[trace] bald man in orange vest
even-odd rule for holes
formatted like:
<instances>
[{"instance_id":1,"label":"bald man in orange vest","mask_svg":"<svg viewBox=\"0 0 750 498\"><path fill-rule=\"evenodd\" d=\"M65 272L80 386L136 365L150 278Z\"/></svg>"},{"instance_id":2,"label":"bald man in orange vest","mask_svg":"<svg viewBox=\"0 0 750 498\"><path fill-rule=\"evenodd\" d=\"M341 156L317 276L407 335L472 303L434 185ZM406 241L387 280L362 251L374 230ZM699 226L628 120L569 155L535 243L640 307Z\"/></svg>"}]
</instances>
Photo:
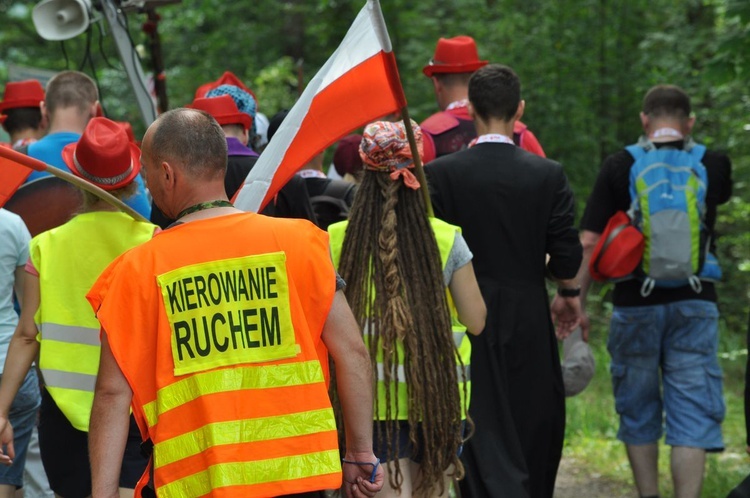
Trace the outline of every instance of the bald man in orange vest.
<instances>
[{"instance_id":1,"label":"bald man in orange vest","mask_svg":"<svg viewBox=\"0 0 750 498\"><path fill-rule=\"evenodd\" d=\"M225 136L219 124L205 112L180 108L160 115L144 136L141 160L156 205L176 222L148 242L120 257L102 274L88 296L102 327L102 353L90 429L93 497L116 496L120 449L125 443L130 403L147 447L153 451L150 466L136 488L136 496L182 497L189 496L244 497L295 496L322 497L322 491L342 486L347 497L373 497L383 486L383 471L372 451L372 373L368 354L330 259L327 235L305 220L278 219L236 210L227 199L224 183L227 153ZM344 459L340 459L336 423L328 394L328 353L335 361L338 393L345 425L346 445Z\"/></svg>"}]
</instances>

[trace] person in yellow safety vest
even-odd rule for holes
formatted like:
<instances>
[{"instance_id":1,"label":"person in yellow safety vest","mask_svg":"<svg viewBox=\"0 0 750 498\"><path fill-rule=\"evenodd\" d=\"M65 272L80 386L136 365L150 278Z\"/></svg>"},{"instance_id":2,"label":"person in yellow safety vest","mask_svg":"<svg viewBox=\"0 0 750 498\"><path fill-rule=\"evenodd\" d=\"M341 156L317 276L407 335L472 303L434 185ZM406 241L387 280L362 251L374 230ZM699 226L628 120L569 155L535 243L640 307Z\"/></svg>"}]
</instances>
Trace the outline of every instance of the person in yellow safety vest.
<instances>
[{"instance_id":1,"label":"person in yellow safety vest","mask_svg":"<svg viewBox=\"0 0 750 498\"><path fill-rule=\"evenodd\" d=\"M0 455L0 462L8 464L14 457L13 430L7 419L8 409L25 376L38 354L44 385L40 415L39 436L42 460L51 488L56 495L68 498L89 496L92 492L88 448L88 430L100 353L99 325L86 300L86 293L102 271L115 258L124 252L152 238L157 227L149 223L135 220L94 195L84 191L82 211L66 223L38 235L30 242L30 255L24 287L24 304L20 320L10 344L0 387L0 439L8 452ZM135 179L140 169L138 146L130 143L124 130L114 122L99 116L89 121L79 141L63 149L63 158L73 173L124 200L135 194ZM124 457L122 477L118 484L125 496L130 495L148 462L140 453L140 440L135 421L131 420L127 449L123 447L119 457Z\"/></svg>"},{"instance_id":2,"label":"person in yellow safety vest","mask_svg":"<svg viewBox=\"0 0 750 498\"><path fill-rule=\"evenodd\" d=\"M427 216L420 184L412 173L413 159L402 122L379 121L366 126L359 150L366 170L352 208L350 220L329 226L333 260L348 284L346 293L362 329L374 369L377 394L374 415L375 453L386 465L386 484L380 497L448 496L450 477L461 477L463 473L459 458L465 430L468 401L471 346L466 331L478 335L484 328L486 309L471 263L472 255L457 227ZM418 126L412 123L420 154L423 136Z\"/></svg>"},{"instance_id":3,"label":"person in yellow safety vest","mask_svg":"<svg viewBox=\"0 0 750 498\"><path fill-rule=\"evenodd\" d=\"M155 204L176 222L150 241L114 260L87 295L102 327L102 354L91 420L90 440L94 498L116 496L121 454L126 441L128 408L130 404L152 458L136 490L136 496L183 497L201 496L228 497L324 496L324 490L343 487L346 497L372 497L381 489L385 473L372 451L372 410L371 371L366 350L329 255L327 235L306 220L280 219L236 210L227 199L224 183L227 147L222 128L209 114L196 109L176 109L160 115L144 136L141 160ZM327 390L329 353L333 357L346 427L346 448L343 461L339 452L335 418Z\"/></svg>"}]
</instances>

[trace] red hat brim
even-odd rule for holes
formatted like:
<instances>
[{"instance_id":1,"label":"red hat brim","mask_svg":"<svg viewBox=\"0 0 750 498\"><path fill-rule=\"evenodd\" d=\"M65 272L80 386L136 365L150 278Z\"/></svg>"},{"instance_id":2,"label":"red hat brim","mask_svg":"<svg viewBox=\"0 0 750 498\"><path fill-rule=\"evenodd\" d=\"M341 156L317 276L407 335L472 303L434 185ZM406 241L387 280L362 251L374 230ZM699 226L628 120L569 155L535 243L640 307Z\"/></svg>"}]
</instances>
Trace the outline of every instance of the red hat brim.
<instances>
[{"instance_id":1,"label":"red hat brim","mask_svg":"<svg viewBox=\"0 0 750 498\"><path fill-rule=\"evenodd\" d=\"M92 180L80 171L76 164L74 157L77 142L66 145L62 152L62 158L73 174L105 190L109 191L118 189L126 186L133 181L140 171L141 167L140 160L140 150L136 144L128 142L130 150L132 169L129 175L119 182L114 184L101 184Z\"/></svg>"},{"instance_id":2,"label":"red hat brim","mask_svg":"<svg viewBox=\"0 0 750 498\"><path fill-rule=\"evenodd\" d=\"M250 129L252 125L252 117L245 113L240 112L227 114L215 114L206 109L200 107L196 107L193 103L185 106L186 108L190 108L200 110L212 116L216 120L219 125L241 125L246 130Z\"/></svg>"},{"instance_id":3,"label":"red hat brim","mask_svg":"<svg viewBox=\"0 0 750 498\"><path fill-rule=\"evenodd\" d=\"M40 103L43 99L25 98L27 99L18 99L4 102L0 102L0 112L1 112L7 109L24 108L28 107L35 108L39 108Z\"/></svg>"},{"instance_id":4,"label":"red hat brim","mask_svg":"<svg viewBox=\"0 0 750 498\"><path fill-rule=\"evenodd\" d=\"M233 114L213 116L216 121L221 125L241 125L246 130L250 129L252 125L252 118L247 114L241 112L237 114Z\"/></svg>"},{"instance_id":5,"label":"red hat brim","mask_svg":"<svg viewBox=\"0 0 750 498\"><path fill-rule=\"evenodd\" d=\"M235 75L229 71L225 71L223 75L214 82L206 83L198 87L194 96L194 100L200 98L205 98L210 91L222 85L230 85L235 86L250 94L255 101L257 109L258 101L253 91L249 88Z\"/></svg>"},{"instance_id":6,"label":"red hat brim","mask_svg":"<svg viewBox=\"0 0 750 498\"><path fill-rule=\"evenodd\" d=\"M487 65L488 61L479 60L468 63L458 64L429 64L423 67L423 74L428 77L432 77L434 74L463 73L473 72Z\"/></svg>"}]
</instances>

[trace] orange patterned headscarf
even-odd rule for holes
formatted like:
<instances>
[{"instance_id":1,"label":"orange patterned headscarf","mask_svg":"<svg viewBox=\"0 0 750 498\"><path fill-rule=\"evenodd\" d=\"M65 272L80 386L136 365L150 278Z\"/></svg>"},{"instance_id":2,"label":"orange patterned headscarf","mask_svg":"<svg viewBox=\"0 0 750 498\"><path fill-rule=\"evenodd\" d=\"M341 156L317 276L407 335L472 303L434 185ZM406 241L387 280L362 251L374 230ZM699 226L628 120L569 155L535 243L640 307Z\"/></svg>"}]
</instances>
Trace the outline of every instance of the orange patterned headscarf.
<instances>
[{"instance_id":1,"label":"orange patterned headscarf","mask_svg":"<svg viewBox=\"0 0 750 498\"><path fill-rule=\"evenodd\" d=\"M412 151L408 142L403 122L378 121L370 124L365 128L359 150L365 169L381 172L389 172L392 179L403 178L405 185L415 190L419 188L419 182L409 169L414 167ZM423 153L422 131L412 119L412 126L418 151L421 157Z\"/></svg>"}]
</instances>

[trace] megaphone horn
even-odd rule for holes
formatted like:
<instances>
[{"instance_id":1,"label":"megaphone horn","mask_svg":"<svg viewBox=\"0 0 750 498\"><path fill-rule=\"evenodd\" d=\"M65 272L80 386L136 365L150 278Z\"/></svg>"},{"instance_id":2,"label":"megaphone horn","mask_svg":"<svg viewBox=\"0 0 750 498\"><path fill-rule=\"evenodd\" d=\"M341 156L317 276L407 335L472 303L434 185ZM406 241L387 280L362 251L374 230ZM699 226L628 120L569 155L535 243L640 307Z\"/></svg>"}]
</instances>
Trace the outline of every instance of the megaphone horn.
<instances>
[{"instance_id":1,"label":"megaphone horn","mask_svg":"<svg viewBox=\"0 0 750 498\"><path fill-rule=\"evenodd\" d=\"M89 20L90 0L44 0L35 6L32 12L32 19L38 34L46 40L56 41L70 39L84 32L89 27Z\"/></svg>"}]
</instances>

